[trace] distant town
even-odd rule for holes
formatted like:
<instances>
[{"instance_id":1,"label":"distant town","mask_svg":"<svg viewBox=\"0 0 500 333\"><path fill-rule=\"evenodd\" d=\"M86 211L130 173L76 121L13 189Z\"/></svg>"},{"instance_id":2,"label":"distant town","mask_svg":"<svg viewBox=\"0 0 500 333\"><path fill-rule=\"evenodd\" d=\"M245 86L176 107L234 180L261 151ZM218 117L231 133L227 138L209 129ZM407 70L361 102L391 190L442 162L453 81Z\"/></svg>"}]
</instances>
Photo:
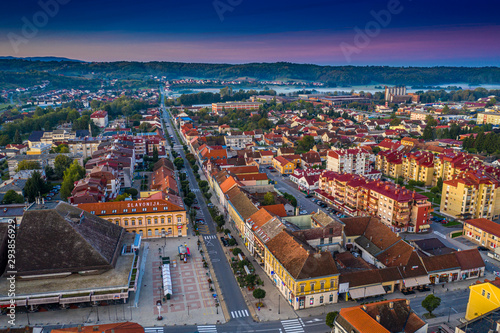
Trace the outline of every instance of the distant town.
<instances>
[{"instance_id":1,"label":"distant town","mask_svg":"<svg viewBox=\"0 0 500 333\"><path fill-rule=\"evenodd\" d=\"M380 86L374 91L317 91L328 86L319 81L190 79L170 79L154 75L146 86L125 87L114 78L96 89L74 86L54 90L51 80L0 91L0 301L0 327L6 332L168 332L371 332L485 332L499 326L500 302L500 90L448 88L414 91L403 85ZM276 86L296 87L302 90L278 93ZM245 84L258 88L244 89Z\"/></svg>"}]
</instances>

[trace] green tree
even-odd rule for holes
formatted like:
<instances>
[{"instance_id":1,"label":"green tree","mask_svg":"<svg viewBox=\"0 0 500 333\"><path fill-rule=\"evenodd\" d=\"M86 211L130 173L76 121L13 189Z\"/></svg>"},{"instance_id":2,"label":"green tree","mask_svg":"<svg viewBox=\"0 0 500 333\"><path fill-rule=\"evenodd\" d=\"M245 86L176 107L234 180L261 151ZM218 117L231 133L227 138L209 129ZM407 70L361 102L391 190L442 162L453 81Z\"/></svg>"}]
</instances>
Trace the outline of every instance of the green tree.
<instances>
[{"instance_id":1,"label":"green tree","mask_svg":"<svg viewBox=\"0 0 500 333\"><path fill-rule=\"evenodd\" d=\"M61 179L64 175L64 171L72 164L73 160L69 157L66 155L57 155L54 161L54 169L55 175L57 179Z\"/></svg>"},{"instance_id":2,"label":"green tree","mask_svg":"<svg viewBox=\"0 0 500 333\"><path fill-rule=\"evenodd\" d=\"M436 186L439 190L439 193L443 192L442 191L443 185L443 181L442 177L439 177L437 181Z\"/></svg>"},{"instance_id":3,"label":"green tree","mask_svg":"<svg viewBox=\"0 0 500 333\"><path fill-rule=\"evenodd\" d=\"M177 169L179 170L183 168L184 166L184 160L180 157L176 157L178 158L175 158L174 162L173 162Z\"/></svg>"},{"instance_id":4,"label":"green tree","mask_svg":"<svg viewBox=\"0 0 500 333\"><path fill-rule=\"evenodd\" d=\"M37 161L23 160L19 162L17 166L16 171L27 170L38 170L42 167L40 167L40 163Z\"/></svg>"},{"instance_id":5,"label":"green tree","mask_svg":"<svg viewBox=\"0 0 500 333\"><path fill-rule=\"evenodd\" d=\"M61 189L60 194L63 200L65 200L70 196L72 191L74 187L75 182L81 179L85 176L85 170L75 159L71 164L64 172L62 186L61 184Z\"/></svg>"},{"instance_id":6,"label":"green tree","mask_svg":"<svg viewBox=\"0 0 500 333\"><path fill-rule=\"evenodd\" d=\"M24 191L24 195L28 200L29 202L33 202L37 196L45 194L49 191L48 187L46 183L41 176L41 173L37 171L34 171L31 176L27 181L23 190Z\"/></svg>"},{"instance_id":7,"label":"green tree","mask_svg":"<svg viewBox=\"0 0 500 333\"><path fill-rule=\"evenodd\" d=\"M264 199L262 203L263 206L272 205L276 204L275 203L275 200L273 194L271 192L268 192L264 195Z\"/></svg>"},{"instance_id":8,"label":"green tree","mask_svg":"<svg viewBox=\"0 0 500 333\"><path fill-rule=\"evenodd\" d=\"M16 130L13 141L16 144L21 144L22 142L22 140L19 130Z\"/></svg>"},{"instance_id":9,"label":"green tree","mask_svg":"<svg viewBox=\"0 0 500 333\"><path fill-rule=\"evenodd\" d=\"M300 140L298 140L297 151L307 152L312 149L315 143L314 139L312 136L308 136L306 135Z\"/></svg>"},{"instance_id":10,"label":"green tree","mask_svg":"<svg viewBox=\"0 0 500 333\"><path fill-rule=\"evenodd\" d=\"M422 302L421 304L423 308L424 308L428 311L431 316L433 311L440 306L441 302L441 299L432 294L429 294Z\"/></svg>"},{"instance_id":11,"label":"green tree","mask_svg":"<svg viewBox=\"0 0 500 333\"><path fill-rule=\"evenodd\" d=\"M401 119L399 118L395 118L391 120L390 125L391 126L396 126L400 125L401 121Z\"/></svg>"},{"instance_id":12,"label":"green tree","mask_svg":"<svg viewBox=\"0 0 500 333\"><path fill-rule=\"evenodd\" d=\"M5 193L5 194L2 201L3 204L22 203L24 202L24 197L13 190L10 190Z\"/></svg>"},{"instance_id":13,"label":"green tree","mask_svg":"<svg viewBox=\"0 0 500 333\"><path fill-rule=\"evenodd\" d=\"M239 248L234 248L232 251L233 255L236 256L240 253L242 253L242 250Z\"/></svg>"},{"instance_id":14,"label":"green tree","mask_svg":"<svg viewBox=\"0 0 500 333\"><path fill-rule=\"evenodd\" d=\"M266 295L266 291L260 288L256 288L253 292L254 299L255 298L259 300L259 303L261 303L262 299L264 299Z\"/></svg>"},{"instance_id":15,"label":"green tree","mask_svg":"<svg viewBox=\"0 0 500 333\"><path fill-rule=\"evenodd\" d=\"M116 202L123 201L131 196L129 195L131 194L123 193L125 194L118 195L115 200L112 200Z\"/></svg>"},{"instance_id":16,"label":"green tree","mask_svg":"<svg viewBox=\"0 0 500 333\"><path fill-rule=\"evenodd\" d=\"M138 190L134 188L128 188L124 190L124 193L129 194L133 197L136 197L138 194Z\"/></svg>"},{"instance_id":17,"label":"green tree","mask_svg":"<svg viewBox=\"0 0 500 333\"><path fill-rule=\"evenodd\" d=\"M331 328L333 328L335 320L339 313L336 311L332 312L329 312L326 316L326 325L330 327Z\"/></svg>"}]
</instances>

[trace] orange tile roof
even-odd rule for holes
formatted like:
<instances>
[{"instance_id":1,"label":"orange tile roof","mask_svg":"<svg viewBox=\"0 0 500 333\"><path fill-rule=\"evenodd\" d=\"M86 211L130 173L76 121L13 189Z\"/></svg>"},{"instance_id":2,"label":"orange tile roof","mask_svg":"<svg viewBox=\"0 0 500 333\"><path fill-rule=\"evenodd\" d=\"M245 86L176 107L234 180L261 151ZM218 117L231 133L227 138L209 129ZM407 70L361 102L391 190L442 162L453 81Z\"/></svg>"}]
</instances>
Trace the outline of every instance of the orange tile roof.
<instances>
[{"instance_id":1,"label":"orange tile roof","mask_svg":"<svg viewBox=\"0 0 500 333\"><path fill-rule=\"evenodd\" d=\"M285 208L283 204L274 204L276 205L272 205L264 206L265 209L271 213L280 217L286 217L287 215Z\"/></svg>"},{"instance_id":2,"label":"orange tile roof","mask_svg":"<svg viewBox=\"0 0 500 333\"><path fill-rule=\"evenodd\" d=\"M236 185L240 184L241 185L234 177L230 176L224 181L220 184L221 191L224 193L225 193L231 189L234 185Z\"/></svg>"},{"instance_id":3,"label":"orange tile roof","mask_svg":"<svg viewBox=\"0 0 500 333\"><path fill-rule=\"evenodd\" d=\"M481 218L477 219L465 220L466 223L476 227L490 234L500 237L500 224L498 224L485 218Z\"/></svg>"},{"instance_id":4,"label":"orange tile roof","mask_svg":"<svg viewBox=\"0 0 500 333\"><path fill-rule=\"evenodd\" d=\"M262 227L263 225L274 218L265 208L260 208L256 213L252 214L249 218L254 224L254 226Z\"/></svg>"},{"instance_id":5,"label":"orange tile roof","mask_svg":"<svg viewBox=\"0 0 500 333\"><path fill-rule=\"evenodd\" d=\"M379 323L374 319L369 316L361 307L354 307L352 308L342 308L339 315L341 316L349 323L359 332L366 333L392 333L386 329Z\"/></svg>"}]
</instances>

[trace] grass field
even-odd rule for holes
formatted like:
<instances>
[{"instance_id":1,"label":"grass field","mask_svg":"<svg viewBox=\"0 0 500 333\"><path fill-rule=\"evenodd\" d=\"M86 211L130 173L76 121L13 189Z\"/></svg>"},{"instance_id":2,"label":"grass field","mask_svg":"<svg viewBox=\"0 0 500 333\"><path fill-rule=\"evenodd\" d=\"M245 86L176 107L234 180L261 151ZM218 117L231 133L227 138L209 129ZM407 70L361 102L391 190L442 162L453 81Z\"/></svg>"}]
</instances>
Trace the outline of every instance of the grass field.
<instances>
[{"instance_id":1,"label":"grass field","mask_svg":"<svg viewBox=\"0 0 500 333\"><path fill-rule=\"evenodd\" d=\"M428 197L431 202L436 204L440 205L441 201L441 196L438 194L437 194L430 192L424 192L420 194L422 194Z\"/></svg>"}]
</instances>

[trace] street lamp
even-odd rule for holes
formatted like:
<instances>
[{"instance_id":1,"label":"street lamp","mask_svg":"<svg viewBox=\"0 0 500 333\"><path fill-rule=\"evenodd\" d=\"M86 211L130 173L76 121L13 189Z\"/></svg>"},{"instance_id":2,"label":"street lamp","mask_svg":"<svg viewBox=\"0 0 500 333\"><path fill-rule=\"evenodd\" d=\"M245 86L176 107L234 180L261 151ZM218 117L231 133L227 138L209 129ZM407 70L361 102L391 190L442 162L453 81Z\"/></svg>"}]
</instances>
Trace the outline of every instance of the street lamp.
<instances>
[{"instance_id":1,"label":"street lamp","mask_svg":"<svg viewBox=\"0 0 500 333\"><path fill-rule=\"evenodd\" d=\"M278 294L278 314L280 314L280 294Z\"/></svg>"}]
</instances>

